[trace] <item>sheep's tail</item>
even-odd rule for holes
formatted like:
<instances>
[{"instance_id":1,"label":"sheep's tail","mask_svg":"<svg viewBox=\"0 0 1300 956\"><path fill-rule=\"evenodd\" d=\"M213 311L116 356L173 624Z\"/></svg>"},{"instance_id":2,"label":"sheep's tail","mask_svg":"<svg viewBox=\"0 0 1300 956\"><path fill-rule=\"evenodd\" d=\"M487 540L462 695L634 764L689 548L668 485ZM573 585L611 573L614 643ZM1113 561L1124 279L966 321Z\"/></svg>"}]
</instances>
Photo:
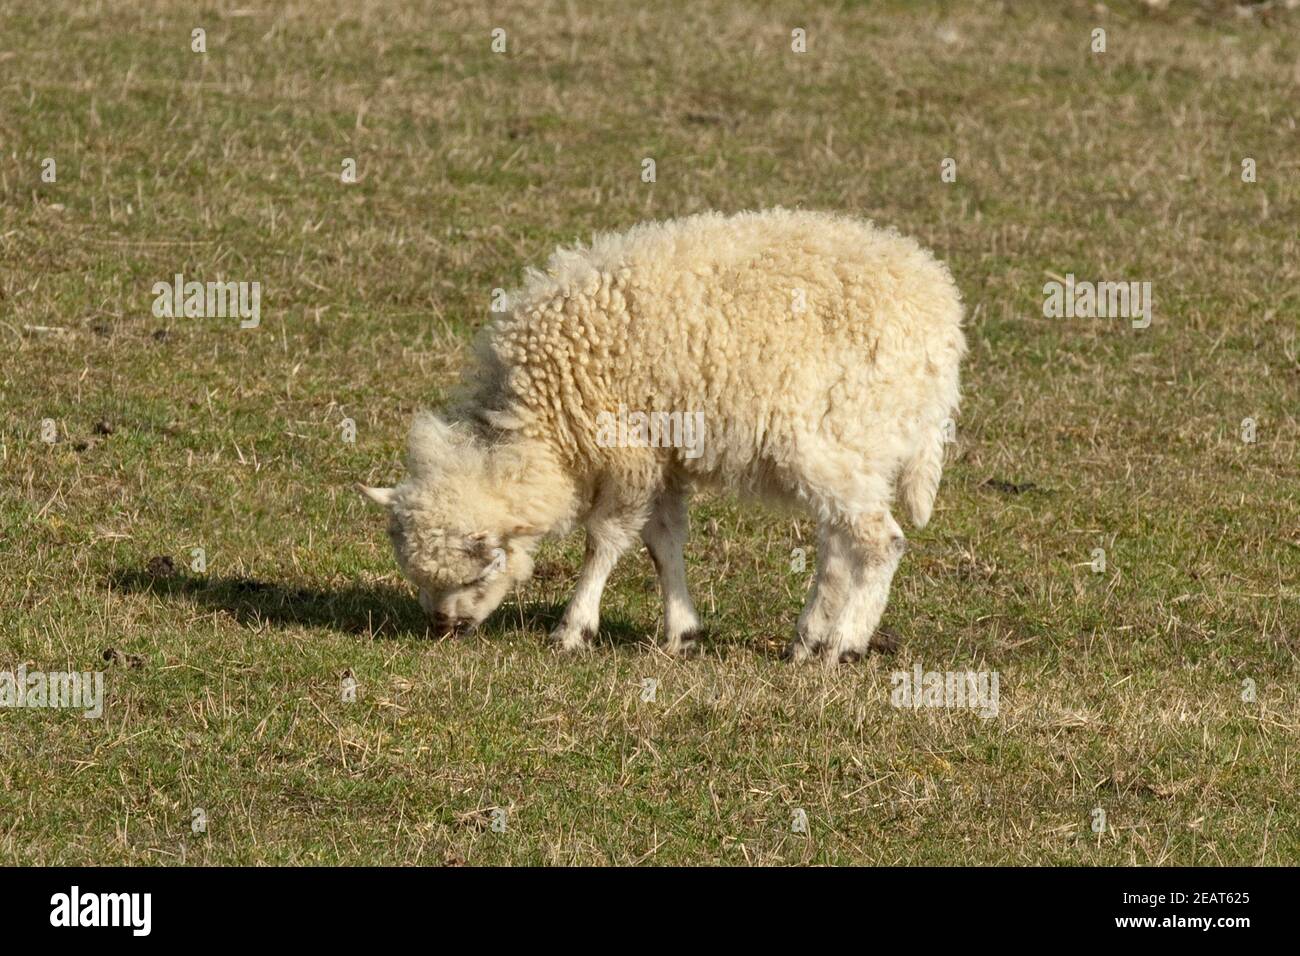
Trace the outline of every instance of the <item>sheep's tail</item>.
<instances>
[{"instance_id":1,"label":"sheep's tail","mask_svg":"<svg viewBox=\"0 0 1300 956\"><path fill-rule=\"evenodd\" d=\"M915 528L921 529L929 522L940 482L944 459L945 429L941 426L929 428L928 433L921 439L911 457L905 461L899 474L897 486L898 494Z\"/></svg>"}]
</instances>

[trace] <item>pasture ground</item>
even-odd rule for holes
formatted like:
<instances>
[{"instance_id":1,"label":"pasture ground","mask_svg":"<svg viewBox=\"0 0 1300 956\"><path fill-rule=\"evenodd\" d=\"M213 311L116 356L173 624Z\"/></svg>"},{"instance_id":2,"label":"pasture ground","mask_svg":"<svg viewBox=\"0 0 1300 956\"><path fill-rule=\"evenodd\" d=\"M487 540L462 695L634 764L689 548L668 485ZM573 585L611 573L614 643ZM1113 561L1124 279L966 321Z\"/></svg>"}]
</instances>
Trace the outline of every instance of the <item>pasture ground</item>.
<instances>
[{"instance_id":1,"label":"pasture ground","mask_svg":"<svg viewBox=\"0 0 1300 956\"><path fill-rule=\"evenodd\" d=\"M844 3L819 10L787 3L499 4L301 0L261 5L47 1L0 13L0 669L105 670L108 704L100 721L70 711L0 710L0 863L1283 864L1297 860L1300 366L1300 24L1281 2L1238 12L1222 3ZM850 210L914 235L949 261L967 300L970 347L962 415L932 525L912 535L883 625L896 647L833 673L780 662L812 570L791 570L792 550L812 547L810 522L714 496L698 500L688 558L692 588L711 633L703 659L677 662L642 645L657 630L658 596L645 553L628 556L611 582L599 649L579 659L556 656L544 642L576 575L580 538L546 547L534 581L471 641L434 643L389 551L381 520L351 488L395 479L411 414L444 398L492 296L557 246L649 218L774 205ZM1152 282L1154 321L1045 318L1042 285L1062 276ZM261 282L262 322L153 317L151 287L174 276ZM997 670L999 717L890 706L891 672ZM790 50L794 27L807 29L807 53ZM356 159L358 182L340 182L343 159ZM205 549L207 572L190 571L191 549ZM193 28L205 28L207 53L191 52ZM506 29L507 53L489 49L495 27ZM656 183L641 182L644 157L656 159Z\"/></svg>"}]
</instances>

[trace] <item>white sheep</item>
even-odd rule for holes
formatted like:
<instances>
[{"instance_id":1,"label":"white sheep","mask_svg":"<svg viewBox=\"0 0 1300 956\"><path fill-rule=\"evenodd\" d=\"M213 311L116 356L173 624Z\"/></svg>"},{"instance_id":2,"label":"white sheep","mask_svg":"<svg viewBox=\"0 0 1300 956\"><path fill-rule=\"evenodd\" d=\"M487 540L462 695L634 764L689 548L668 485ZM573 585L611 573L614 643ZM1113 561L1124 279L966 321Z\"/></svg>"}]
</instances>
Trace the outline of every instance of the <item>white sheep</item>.
<instances>
[{"instance_id":1,"label":"white sheep","mask_svg":"<svg viewBox=\"0 0 1300 956\"><path fill-rule=\"evenodd\" d=\"M440 629L460 631L479 625L532 570L532 555L543 537L585 526L586 554L575 592L552 638L566 651L587 647L597 630L602 588L620 556L640 533L658 572L664 603L665 650L676 654L694 649L700 621L687 590L683 558L689 488L704 485L803 506L818 522L817 570L787 655L797 661L821 655L830 664L861 658L882 615L905 538L889 511L895 488L914 527L928 521L942 470L945 427L958 405L960 359L965 351L960 297L947 268L911 240L845 216L780 209L735 215L703 214L595 237L590 246L556 251L544 272L529 271L523 288L485 331L465 396L443 417L417 415L409 439L408 475L394 488L360 488L388 510L397 560Z\"/></svg>"}]
</instances>

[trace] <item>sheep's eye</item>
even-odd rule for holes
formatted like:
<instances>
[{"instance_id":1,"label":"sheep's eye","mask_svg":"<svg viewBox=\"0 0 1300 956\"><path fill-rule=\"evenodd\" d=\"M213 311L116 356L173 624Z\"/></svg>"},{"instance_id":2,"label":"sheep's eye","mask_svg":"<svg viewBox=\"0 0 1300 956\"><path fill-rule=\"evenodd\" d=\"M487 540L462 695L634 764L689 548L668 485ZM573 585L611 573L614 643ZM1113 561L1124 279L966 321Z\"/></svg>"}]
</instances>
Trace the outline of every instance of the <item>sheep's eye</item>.
<instances>
[{"instance_id":1,"label":"sheep's eye","mask_svg":"<svg viewBox=\"0 0 1300 956\"><path fill-rule=\"evenodd\" d=\"M487 577L487 568L481 570L473 576L460 582L460 587L465 588L470 588L482 583Z\"/></svg>"}]
</instances>

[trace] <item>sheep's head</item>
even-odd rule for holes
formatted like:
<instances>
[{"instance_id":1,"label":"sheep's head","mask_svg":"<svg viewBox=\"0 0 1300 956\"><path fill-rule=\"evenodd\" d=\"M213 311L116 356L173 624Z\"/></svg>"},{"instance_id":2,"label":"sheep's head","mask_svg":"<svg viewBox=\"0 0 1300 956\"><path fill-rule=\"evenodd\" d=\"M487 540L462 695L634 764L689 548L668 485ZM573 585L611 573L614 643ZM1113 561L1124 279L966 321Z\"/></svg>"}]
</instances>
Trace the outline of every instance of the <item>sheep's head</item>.
<instances>
[{"instance_id":1,"label":"sheep's head","mask_svg":"<svg viewBox=\"0 0 1300 956\"><path fill-rule=\"evenodd\" d=\"M512 588L531 577L533 566L532 555L545 528L533 526L529 498L529 463L524 452L515 445L489 445L460 428L450 426L431 415L420 415L411 429L407 476L394 488L357 487L367 498L385 507L398 566L419 590L420 602L440 632L462 633L474 629L498 607Z\"/></svg>"}]
</instances>

